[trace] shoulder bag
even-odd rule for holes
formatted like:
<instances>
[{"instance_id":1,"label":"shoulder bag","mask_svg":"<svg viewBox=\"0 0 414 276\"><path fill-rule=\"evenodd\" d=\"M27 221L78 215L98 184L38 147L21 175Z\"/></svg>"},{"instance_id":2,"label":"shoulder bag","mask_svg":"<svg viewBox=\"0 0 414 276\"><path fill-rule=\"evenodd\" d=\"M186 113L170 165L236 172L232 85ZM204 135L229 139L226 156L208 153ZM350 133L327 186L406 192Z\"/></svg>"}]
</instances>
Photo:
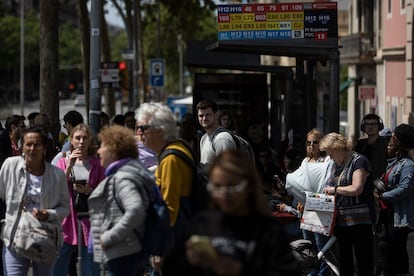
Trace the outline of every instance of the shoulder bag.
<instances>
[{"instance_id":1,"label":"shoulder bag","mask_svg":"<svg viewBox=\"0 0 414 276\"><path fill-rule=\"evenodd\" d=\"M22 207L20 212L20 216L13 241L10 248L19 255L35 262L40 262L49 263L56 259L61 242L60 233L60 225L55 223L40 221L33 216L30 212L23 210L26 208Z\"/></svg>"}]
</instances>

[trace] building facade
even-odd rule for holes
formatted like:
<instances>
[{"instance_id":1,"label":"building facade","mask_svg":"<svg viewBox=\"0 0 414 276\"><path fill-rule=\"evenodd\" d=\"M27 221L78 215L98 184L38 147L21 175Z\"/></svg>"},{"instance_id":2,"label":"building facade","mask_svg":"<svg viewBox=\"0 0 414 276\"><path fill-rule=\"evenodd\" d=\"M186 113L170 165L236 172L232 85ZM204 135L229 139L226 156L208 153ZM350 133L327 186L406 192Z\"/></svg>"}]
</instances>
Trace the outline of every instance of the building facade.
<instances>
[{"instance_id":1,"label":"building facade","mask_svg":"<svg viewBox=\"0 0 414 276\"><path fill-rule=\"evenodd\" d=\"M412 96L413 92L412 75L412 41L413 29L412 25L413 7L413 0L368 0L364 1L352 0L349 7L349 35L340 40L341 50L341 64L348 66L348 79L354 82L348 87L348 120L349 128L348 137L357 139L362 136L360 128L360 122L363 116L368 113L377 113L383 120L385 126L393 130L399 123L413 123L413 117L412 113L413 107Z\"/></svg>"}]
</instances>

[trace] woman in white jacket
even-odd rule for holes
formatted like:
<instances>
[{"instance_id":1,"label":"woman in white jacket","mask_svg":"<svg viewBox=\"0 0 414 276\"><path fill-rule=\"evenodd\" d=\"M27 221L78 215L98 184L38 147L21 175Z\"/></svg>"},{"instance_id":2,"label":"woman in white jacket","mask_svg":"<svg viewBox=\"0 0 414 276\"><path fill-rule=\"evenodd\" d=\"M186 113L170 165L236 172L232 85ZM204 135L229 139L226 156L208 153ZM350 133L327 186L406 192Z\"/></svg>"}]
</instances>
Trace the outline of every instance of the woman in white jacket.
<instances>
[{"instance_id":1,"label":"woman in white jacket","mask_svg":"<svg viewBox=\"0 0 414 276\"><path fill-rule=\"evenodd\" d=\"M40 128L34 127L25 130L22 137L22 156L9 157L3 164L0 171L0 197L6 202L6 209L5 220L2 231L2 236L4 244L3 251L3 263L5 275L27 275L30 265L33 269L33 275L45 276L52 275L55 260L50 262L38 262L25 258L18 254L11 248L21 213L20 209L24 206L26 210L31 211L32 215L40 221L46 221L50 223L56 224L57 229L60 229L61 222L69 213L69 194L64 173L59 169L46 162L45 159L47 148L47 135L45 131Z\"/></svg>"}]
</instances>

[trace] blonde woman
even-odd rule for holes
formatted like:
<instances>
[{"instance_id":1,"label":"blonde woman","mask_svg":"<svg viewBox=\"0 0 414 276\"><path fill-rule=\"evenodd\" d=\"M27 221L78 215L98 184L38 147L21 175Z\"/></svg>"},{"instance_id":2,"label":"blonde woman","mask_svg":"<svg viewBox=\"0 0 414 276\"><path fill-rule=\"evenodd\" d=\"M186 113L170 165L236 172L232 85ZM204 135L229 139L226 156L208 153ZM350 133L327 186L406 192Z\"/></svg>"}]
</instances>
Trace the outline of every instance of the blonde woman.
<instances>
[{"instance_id":1,"label":"blonde woman","mask_svg":"<svg viewBox=\"0 0 414 276\"><path fill-rule=\"evenodd\" d=\"M334 232L339 245L340 275L352 275L356 272L360 275L373 275L373 245L372 224L375 218L372 216L374 208L373 204L374 203L371 182L367 180L371 172L370 164L365 156L351 150L351 143L344 137L337 133L329 133L320 141L319 145L320 149L326 151L335 163L334 175L329 184L323 191L328 194L336 195L337 214ZM354 255L356 263L354 266Z\"/></svg>"},{"instance_id":2,"label":"blonde woman","mask_svg":"<svg viewBox=\"0 0 414 276\"><path fill-rule=\"evenodd\" d=\"M96 149L93 137L89 127L85 124L81 123L72 129L70 136L70 153L65 157L60 158L57 163L57 167L66 173L68 186L71 197L71 212L62 222L64 242L63 246L60 251L54 270L54 276L66 276L68 273L72 254L77 251L79 240L82 244L82 262L81 266L82 270L82 275L99 275L99 264L92 262L93 255L87 252L87 247L90 229L90 222L87 216L78 218L78 211L74 207L74 197L78 193L88 196L104 177L104 168L100 165L100 161L96 154ZM77 228L78 219L80 220L82 232L78 233Z\"/></svg>"}]
</instances>

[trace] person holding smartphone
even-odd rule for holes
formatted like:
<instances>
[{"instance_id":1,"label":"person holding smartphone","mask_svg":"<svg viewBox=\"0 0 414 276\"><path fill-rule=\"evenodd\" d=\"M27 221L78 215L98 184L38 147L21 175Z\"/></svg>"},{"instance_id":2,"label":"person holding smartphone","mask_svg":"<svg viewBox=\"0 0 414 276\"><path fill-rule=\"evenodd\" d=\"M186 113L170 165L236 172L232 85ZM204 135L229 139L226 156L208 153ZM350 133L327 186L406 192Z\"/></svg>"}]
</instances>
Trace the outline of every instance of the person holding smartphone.
<instances>
[{"instance_id":1,"label":"person holding smartphone","mask_svg":"<svg viewBox=\"0 0 414 276\"><path fill-rule=\"evenodd\" d=\"M87 252L87 247L90 229L90 222L87 216L78 217L78 211L74 208L76 195L78 193L88 197L96 186L105 178L105 171L96 155L96 146L91 132L88 126L82 123L74 127L70 134L70 152L66 156L59 159L57 166L65 172L68 180L69 189L71 196L71 212L62 222L64 240L64 244L59 253L54 270L54 276L66 276L68 273L73 253L77 250L79 241L82 241L81 252L77 253L81 255L81 270L83 276L95 275L99 275L99 264L93 262L93 258L92 254ZM78 233L77 220L80 219L82 233Z\"/></svg>"},{"instance_id":2,"label":"person holding smartphone","mask_svg":"<svg viewBox=\"0 0 414 276\"><path fill-rule=\"evenodd\" d=\"M284 230L280 224L271 217L270 209L265 199L258 174L248 157L241 152L233 150L222 151L214 160L209 173L210 181L207 188L211 196L212 204L215 208L201 213L194 218L189 226L186 241L180 245L166 258L162 275L300 275L301 268L291 252Z\"/></svg>"}]
</instances>

